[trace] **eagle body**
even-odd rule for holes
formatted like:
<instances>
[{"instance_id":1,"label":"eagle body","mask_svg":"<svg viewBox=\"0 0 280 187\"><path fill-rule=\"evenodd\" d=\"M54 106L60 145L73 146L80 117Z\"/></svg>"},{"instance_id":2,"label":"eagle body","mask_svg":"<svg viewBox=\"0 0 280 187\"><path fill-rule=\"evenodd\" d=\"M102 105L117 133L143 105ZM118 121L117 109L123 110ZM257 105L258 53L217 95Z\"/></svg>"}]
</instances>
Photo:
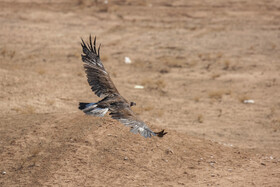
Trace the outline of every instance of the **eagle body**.
<instances>
[{"instance_id":1,"label":"eagle body","mask_svg":"<svg viewBox=\"0 0 280 187\"><path fill-rule=\"evenodd\" d=\"M163 130L159 132L154 132L141 120L134 114L131 108L136 103L132 102L128 102L125 98L121 96L111 79L100 59L100 44L97 51L96 48L96 37L93 44L90 36L88 45L82 40L81 44L83 49L82 60L85 63L84 66L87 77L88 82L92 90L97 96L103 98L96 103L79 103L79 109L83 111L85 114L90 115L102 117L109 111L109 115L123 124L132 128L130 131L136 134L138 133L146 138L148 137L157 136L161 137L167 133Z\"/></svg>"}]
</instances>

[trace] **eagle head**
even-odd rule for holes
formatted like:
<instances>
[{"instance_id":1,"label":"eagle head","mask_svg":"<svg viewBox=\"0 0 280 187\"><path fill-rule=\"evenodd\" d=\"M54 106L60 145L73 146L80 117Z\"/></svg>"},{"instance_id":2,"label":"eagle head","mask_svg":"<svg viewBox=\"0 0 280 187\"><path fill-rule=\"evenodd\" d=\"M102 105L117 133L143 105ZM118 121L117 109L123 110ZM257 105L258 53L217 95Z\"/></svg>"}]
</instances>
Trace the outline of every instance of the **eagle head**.
<instances>
[{"instance_id":1,"label":"eagle head","mask_svg":"<svg viewBox=\"0 0 280 187\"><path fill-rule=\"evenodd\" d=\"M130 107L135 105L136 107L136 103L135 102L131 102L130 105Z\"/></svg>"}]
</instances>

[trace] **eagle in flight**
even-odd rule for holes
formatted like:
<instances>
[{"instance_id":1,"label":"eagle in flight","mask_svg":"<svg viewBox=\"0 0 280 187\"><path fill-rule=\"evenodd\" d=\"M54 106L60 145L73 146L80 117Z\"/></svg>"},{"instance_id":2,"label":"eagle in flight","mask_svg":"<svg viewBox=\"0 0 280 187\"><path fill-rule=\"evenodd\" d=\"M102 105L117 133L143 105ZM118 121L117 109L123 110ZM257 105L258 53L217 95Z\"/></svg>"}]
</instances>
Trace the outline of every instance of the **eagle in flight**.
<instances>
[{"instance_id":1,"label":"eagle in flight","mask_svg":"<svg viewBox=\"0 0 280 187\"><path fill-rule=\"evenodd\" d=\"M109 111L109 115L123 124L127 126L131 127L131 132L135 134L138 133L146 138L154 136L163 137L167 132L162 131L158 132L154 132L141 120L135 115L131 109L132 106L137 104L133 102L129 102L123 97L122 97L116 88L100 59L100 44L97 51L96 48L96 37L94 38L94 42L92 43L91 35L89 38L89 42L87 45L81 38L82 42L81 45L83 50L82 59L87 77L88 82L92 90L97 96L103 99L95 103L79 103L79 109L88 115L98 116L102 117Z\"/></svg>"}]
</instances>

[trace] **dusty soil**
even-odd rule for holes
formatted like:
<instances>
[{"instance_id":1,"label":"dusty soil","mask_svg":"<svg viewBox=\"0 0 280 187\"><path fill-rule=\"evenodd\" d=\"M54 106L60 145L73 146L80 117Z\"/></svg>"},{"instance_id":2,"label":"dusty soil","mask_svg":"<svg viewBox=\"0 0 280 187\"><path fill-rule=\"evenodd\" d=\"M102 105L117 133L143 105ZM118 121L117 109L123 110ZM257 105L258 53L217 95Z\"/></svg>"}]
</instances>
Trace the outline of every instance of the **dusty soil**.
<instances>
[{"instance_id":1,"label":"dusty soil","mask_svg":"<svg viewBox=\"0 0 280 187\"><path fill-rule=\"evenodd\" d=\"M102 1L79 0L65 1L5 0L0 2L0 170L0 186L252 186L280 186L280 5L280 1L251 0L233 0L229 1L215 0L135 1L131 0L109 1L107 5ZM93 102L99 99L91 91L86 80L80 57L81 51L80 36L86 40L89 34L96 35L101 46L101 59L121 94L126 98L137 103L133 110L155 131L165 129L169 132L164 138L145 139L140 136L129 133L129 129L108 116L101 118L86 116L77 108L79 102ZM132 60L132 64L125 64L123 59L127 56ZM243 104L246 99L253 99L255 104ZM134 85L142 85L145 89L135 89Z\"/></svg>"}]
</instances>

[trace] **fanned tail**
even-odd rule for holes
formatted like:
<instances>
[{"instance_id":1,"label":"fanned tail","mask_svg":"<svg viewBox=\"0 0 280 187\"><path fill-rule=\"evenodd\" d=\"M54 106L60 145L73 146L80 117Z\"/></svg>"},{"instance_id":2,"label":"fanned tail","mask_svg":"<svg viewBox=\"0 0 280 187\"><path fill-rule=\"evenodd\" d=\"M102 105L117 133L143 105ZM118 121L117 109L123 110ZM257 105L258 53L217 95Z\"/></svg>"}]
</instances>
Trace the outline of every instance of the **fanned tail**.
<instances>
[{"instance_id":1,"label":"fanned tail","mask_svg":"<svg viewBox=\"0 0 280 187\"><path fill-rule=\"evenodd\" d=\"M83 111L85 114L90 115L102 117L107 113L108 109L109 108L99 108L96 103L79 103L79 109Z\"/></svg>"},{"instance_id":2,"label":"fanned tail","mask_svg":"<svg viewBox=\"0 0 280 187\"><path fill-rule=\"evenodd\" d=\"M82 110L92 105L97 104L95 103L86 103L80 102L79 105L79 109Z\"/></svg>"}]
</instances>

